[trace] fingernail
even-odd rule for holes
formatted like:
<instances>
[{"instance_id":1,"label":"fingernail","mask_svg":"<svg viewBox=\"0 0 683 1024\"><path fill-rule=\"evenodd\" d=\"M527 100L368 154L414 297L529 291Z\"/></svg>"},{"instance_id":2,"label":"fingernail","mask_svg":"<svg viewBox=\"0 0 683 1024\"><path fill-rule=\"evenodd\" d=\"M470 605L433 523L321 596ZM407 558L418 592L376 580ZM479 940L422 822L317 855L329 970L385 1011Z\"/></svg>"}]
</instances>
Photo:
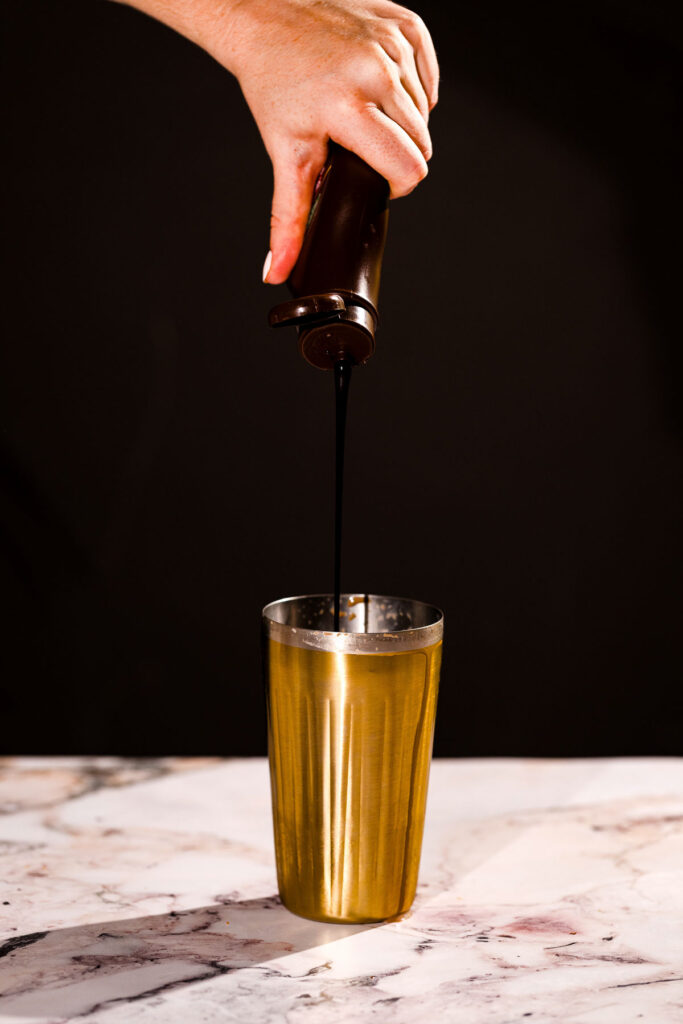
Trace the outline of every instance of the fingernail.
<instances>
[{"instance_id":1,"label":"fingernail","mask_svg":"<svg viewBox=\"0 0 683 1024\"><path fill-rule=\"evenodd\" d=\"M268 275L270 271L272 260L272 252L273 251L269 250L265 259L263 267L262 276L263 283L267 283Z\"/></svg>"}]
</instances>

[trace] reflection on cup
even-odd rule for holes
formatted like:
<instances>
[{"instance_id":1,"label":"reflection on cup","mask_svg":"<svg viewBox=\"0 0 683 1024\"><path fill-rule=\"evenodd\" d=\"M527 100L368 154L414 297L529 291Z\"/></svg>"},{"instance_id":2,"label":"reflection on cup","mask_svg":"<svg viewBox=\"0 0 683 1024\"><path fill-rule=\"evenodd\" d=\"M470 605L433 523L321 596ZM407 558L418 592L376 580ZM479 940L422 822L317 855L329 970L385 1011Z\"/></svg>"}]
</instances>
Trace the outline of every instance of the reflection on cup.
<instances>
[{"instance_id":1,"label":"reflection on cup","mask_svg":"<svg viewBox=\"0 0 683 1024\"><path fill-rule=\"evenodd\" d=\"M443 617L439 609L419 602L368 595L343 595L344 632L333 632L333 597L326 595L286 599L266 606L263 613L270 772L279 891L285 907L304 917L331 922L378 922L405 912L414 899L420 857L441 658Z\"/></svg>"}]
</instances>

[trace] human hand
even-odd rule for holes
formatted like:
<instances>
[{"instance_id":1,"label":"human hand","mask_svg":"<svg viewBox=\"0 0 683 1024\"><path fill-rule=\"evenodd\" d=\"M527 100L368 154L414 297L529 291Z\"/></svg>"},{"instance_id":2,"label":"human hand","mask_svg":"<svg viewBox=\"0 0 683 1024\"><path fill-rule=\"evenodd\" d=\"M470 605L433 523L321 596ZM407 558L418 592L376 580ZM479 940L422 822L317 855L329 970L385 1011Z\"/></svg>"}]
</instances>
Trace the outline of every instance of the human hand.
<instances>
[{"instance_id":1,"label":"human hand","mask_svg":"<svg viewBox=\"0 0 683 1024\"><path fill-rule=\"evenodd\" d=\"M273 164L274 184L269 252L264 267L264 280L275 285L286 280L299 254L315 182L326 158L329 138L357 154L389 181L391 197L408 195L425 176L432 149L427 123L438 96L438 65L429 32L417 14L387 0L156 0L130 0L195 41L237 77Z\"/></svg>"}]
</instances>

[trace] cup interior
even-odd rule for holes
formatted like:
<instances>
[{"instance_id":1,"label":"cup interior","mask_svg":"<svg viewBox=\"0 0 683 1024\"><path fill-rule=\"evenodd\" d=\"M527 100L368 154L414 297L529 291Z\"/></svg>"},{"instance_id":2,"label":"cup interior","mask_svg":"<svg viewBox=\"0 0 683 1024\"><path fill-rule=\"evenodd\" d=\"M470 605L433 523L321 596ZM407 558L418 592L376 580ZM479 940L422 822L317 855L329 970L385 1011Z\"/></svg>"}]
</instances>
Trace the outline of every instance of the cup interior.
<instances>
[{"instance_id":1,"label":"cup interior","mask_svg":"<svg viewBox=\"0 0 683 1024\"><path fill-rule=\"evenodd\" d=\"M325 649L353 649L354 644L365 649L372 645L373 649L426 646L441 639L443 627L443 613L435 606L415 600L372 594L343 594L341 600L341 631L334 632L334 595L326 594L286 598L267 605L263 610L263 617L267 632L275 639L298 646L313 646Z\"/></svg>"}]
</instances>

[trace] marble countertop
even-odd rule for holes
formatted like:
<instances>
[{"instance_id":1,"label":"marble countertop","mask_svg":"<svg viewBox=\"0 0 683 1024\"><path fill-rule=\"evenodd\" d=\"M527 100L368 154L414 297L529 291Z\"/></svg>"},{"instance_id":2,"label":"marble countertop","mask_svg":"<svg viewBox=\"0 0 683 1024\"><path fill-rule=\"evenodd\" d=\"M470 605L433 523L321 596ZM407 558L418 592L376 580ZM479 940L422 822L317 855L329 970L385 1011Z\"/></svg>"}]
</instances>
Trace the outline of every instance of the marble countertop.
<instances>
[{"instance_id":1,"label":"marble countertop","mask_svg":"<svg viewBox=\"0 0 683 1024\"><path fill-rule=\"evenodd\" d=\"M440 760L433 763L418 897L410 913L399 920L376 926L324 925L296 918L279 905L276 889L266 760L66 758L22 758L0 760L0 1023L24 1024L78 1020L84 1024L212 1022L315 1024L356 1019L398 1023L529 1024L556 1021L590 1024L664 1024L683 1020L683 759L542 760Z\"/></svg>"}]
</instances>

